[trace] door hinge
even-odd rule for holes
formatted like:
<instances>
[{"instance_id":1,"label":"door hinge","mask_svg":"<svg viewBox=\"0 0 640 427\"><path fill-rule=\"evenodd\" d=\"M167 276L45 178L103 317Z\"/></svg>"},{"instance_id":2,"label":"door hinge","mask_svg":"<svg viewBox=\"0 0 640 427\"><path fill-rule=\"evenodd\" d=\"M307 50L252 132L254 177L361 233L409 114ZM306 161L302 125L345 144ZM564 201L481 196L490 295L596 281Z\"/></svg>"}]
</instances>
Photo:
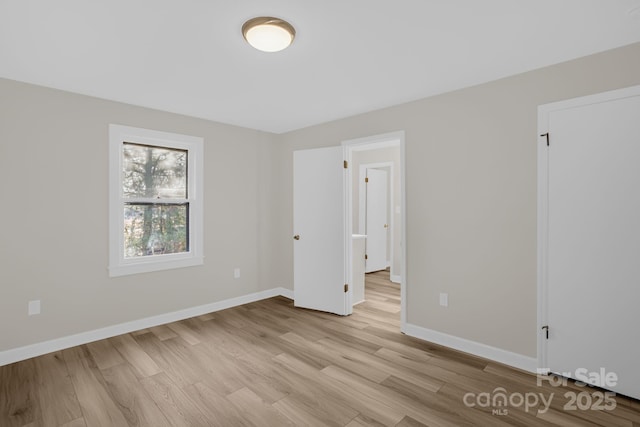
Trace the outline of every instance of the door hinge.
<instances>
[{"instance_id":1,"label":"door hinge","mask_svg":"<svg viewBox=\"0 0 640 427\"><path fill-rule=\"evenodd\" d=\"M548 148L549 146L549 134L548 132L544 134L539 135L542 137L546 137L546 144Z\"/></svg>"},{"instance_id":2,"label":"door hinge","mask_svg":"<svg viewBox=\"0 0 640 427\"><path fill-rule=\"evenodd\" d=\"M546 338L548 341L549 337L549 327L550 326L546 325L541 328L541 329L545 331L546 333Z\"/></svg>"},{"instance_id":3,"label":"door hinge","mask_svg":"<svg viewBox=\"0 0 640 427\"><path fill-rule=\"evenodd\" d=\"M369 182L369 178L367 177L365 177L365 183L368 183Z\"/></svg>"},{"instance_id":4,"label":"door hinge","mask_svg":"<svg viewBox=\"0 0 640 427\"><path fill-rule=\"evenodd\" d=\"M365 260L368 260L368 256L366 253L364 256Z\"/></svg>"},{"instance_id":5,"label":"door hinge","mask_svg":"<svg viewBox=\"0 0 640 427\"><path fill-rule=\"evenodd\" d=\"M349 286L350 285L346 284L344 286L344 291L345 293L348 292Z\"/></svg>"},{"instance_id":6,"label":"door hinge","mask_svg":"<svg viewBox=\"0 0 640 427\"><path fill-rule=\"evenodd\" d=\"M345 160L344 159L343 164L344 169L347 169L348 167L348 162L349 161Z\"/></svg>"}]
</instances>

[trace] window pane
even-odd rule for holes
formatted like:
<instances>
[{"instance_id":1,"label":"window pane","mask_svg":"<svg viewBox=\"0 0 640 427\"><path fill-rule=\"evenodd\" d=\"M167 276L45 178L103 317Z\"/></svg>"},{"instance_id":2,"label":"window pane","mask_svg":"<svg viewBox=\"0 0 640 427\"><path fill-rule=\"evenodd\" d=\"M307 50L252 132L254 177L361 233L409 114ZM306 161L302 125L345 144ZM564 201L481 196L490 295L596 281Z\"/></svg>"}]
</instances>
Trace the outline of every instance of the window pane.
<instances>
[{"instance_id":1,"label":"window pane","mask_svg":"<svg viewBox=\"0 0 640 427\"><path fill-rule=\"evenodd\" d=\"M123 194L125 198L132 197L183 199L187 197L187 150L182 150L128 143L123 143Z\"/></svg>"},{"instance_id":2,"label":"window pane","mask_svg":"<svg viewBox=\"0 0 640 427\"><path fill-rule=\"evenodd\" d=\"M124 252L125 258L178 253L189 251L188 232L188 204L124 204Z\"/></svg>"}]
</instances>

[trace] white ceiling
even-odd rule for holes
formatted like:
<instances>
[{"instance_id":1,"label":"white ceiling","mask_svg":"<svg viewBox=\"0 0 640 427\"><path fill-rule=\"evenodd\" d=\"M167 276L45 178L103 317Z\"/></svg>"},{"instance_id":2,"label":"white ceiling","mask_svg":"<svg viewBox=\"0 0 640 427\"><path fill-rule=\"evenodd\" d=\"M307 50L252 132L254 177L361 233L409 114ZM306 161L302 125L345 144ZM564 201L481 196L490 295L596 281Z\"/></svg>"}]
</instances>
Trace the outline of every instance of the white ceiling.
<instances>
[{"instance_id":1,"label":"white ceiling","mask_svg":"<svg viewBox=\"0 0 640 427\"><path fill-rule=\"evenodd\" d=\"M60 89L261 130L280 133L461 88L640 41L640 0L180 0L0 0L0 76ZM254 49L244 42L240 29L246 20L263 14L287 19L298 31L293 45L283 52L267 54Z\"/></svg>"}]
</instances>

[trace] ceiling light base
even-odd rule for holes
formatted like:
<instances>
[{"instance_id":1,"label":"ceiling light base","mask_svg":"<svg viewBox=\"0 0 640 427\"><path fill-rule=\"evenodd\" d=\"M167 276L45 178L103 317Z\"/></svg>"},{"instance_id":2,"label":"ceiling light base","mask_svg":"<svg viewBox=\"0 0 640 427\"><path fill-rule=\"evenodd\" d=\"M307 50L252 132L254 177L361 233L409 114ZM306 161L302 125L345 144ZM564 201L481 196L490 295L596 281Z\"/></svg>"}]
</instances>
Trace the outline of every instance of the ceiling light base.
<instances>
[{"instance_id":1,"label":"ceiling light base","mask_svg":"<svg viewBox=\"0 0 640 427\"><path fill-rule=\"evenodd\" d=\"M293 26L287 22L279 18L271 17L257 17L246 21L242 27L242 34L245 39L250 45L259 50L266 52L275 52L280 51L288 47L293 42L296 32Z\"/></svg>"}]
</instances>

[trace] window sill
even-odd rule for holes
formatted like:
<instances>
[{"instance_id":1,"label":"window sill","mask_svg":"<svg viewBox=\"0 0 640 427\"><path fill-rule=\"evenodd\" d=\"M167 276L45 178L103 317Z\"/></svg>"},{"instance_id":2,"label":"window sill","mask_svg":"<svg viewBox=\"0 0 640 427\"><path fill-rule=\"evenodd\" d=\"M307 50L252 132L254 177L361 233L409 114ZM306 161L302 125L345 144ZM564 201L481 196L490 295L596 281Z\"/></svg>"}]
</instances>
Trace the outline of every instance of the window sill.
<instances>
[{"instance_id":1,"label":"window sill","mask_svg":"<svg viewBox=\"0 0 640 427\"><path fill-rule=\"evenodd\" d=\"M203 256L189 256L188 258L172 259L137 260L134 262L123 262L121 265L109 266L109 277L116 277L144 273L173 269L203 265Z\"/></svg>"}]
</instances>

